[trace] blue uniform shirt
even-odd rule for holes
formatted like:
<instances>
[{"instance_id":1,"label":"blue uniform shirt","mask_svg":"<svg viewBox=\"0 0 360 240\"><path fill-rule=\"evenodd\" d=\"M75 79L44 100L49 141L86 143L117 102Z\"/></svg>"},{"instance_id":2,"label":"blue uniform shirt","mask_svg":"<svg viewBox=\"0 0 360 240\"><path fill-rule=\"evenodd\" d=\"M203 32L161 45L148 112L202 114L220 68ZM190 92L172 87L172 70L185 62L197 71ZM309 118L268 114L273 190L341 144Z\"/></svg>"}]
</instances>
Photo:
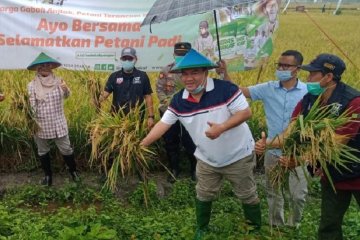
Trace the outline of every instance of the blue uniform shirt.
<instances>
[{"instance_id":1,"label":"blue uniform shirt","mask_svg":"<svg viewBox=\"0 0 360 240\"><path fill-rule=\"evenodd\" d=\"M252 100L260 100L263 102L268 130L268 139L272 139L284 131L287 127L291 118L292 113L294 109L297 104L303 97L307 93L307 89L306 84L298 80L297 84L292 88L288 90L288 89L282 87L281 82L277 81L271 81L264 83L251 86L249 88L250 95Z\"/></svg>"}]
</instances>

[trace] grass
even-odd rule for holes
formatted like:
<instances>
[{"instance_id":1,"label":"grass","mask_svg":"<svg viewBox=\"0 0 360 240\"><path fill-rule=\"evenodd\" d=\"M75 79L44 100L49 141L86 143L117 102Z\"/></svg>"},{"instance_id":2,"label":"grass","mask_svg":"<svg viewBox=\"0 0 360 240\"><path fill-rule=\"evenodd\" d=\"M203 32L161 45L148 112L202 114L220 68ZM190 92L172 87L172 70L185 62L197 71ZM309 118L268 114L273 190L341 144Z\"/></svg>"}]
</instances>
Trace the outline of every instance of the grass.
<instances>
[{"instance_id":1,"label":"grass","mask_svg":"<svg viewBox=\"0 0 360 240\"><path fill-rule=\"evenodd\" d=\"M143 189L141 185L128 195L121 201L109 192L84 185L78 186L69 183L60 188L46 188L30 185L9 190L0 201L0 239L86 239L132 239L147 240L160 239L185 240L192 239L195 228L194 184L188 178L175 183L170 193L165 198L158 198L155 182L150 181L149 188L151 207L146 209L143 200ZM243 215L241 205L232 192L230 184L226 181L218 200L214 202L210 225L210 231L205 239L284 239L315 240L319 217L319 181L314 181L307 201L301 226L297 231L290 228L272 229L265 225L259 234L249 234ZM353 202L346 214L343 226L346 239L356 239L359 233L360 225L360 214ZM267 205L264 194L264 187L258 178L259 191L261 199L263 222L267 222Z\"/></svg>"}]
</instances>

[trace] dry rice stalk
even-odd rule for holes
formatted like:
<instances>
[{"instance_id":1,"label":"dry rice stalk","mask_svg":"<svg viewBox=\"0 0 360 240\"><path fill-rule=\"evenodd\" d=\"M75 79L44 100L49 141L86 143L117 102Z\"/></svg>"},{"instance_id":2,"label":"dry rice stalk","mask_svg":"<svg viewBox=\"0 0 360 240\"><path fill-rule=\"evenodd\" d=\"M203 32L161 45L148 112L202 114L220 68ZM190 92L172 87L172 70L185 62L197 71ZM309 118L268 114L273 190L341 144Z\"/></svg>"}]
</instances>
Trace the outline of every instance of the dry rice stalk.
<instances>
[{"instance_id":1,"label":"dry rice stalk","mask_svg":"<svg viewBox=\"0 0 360 240\"><path fill-rule=\"evenodd\" d=\"M107 177L104 187L108 188L113 191L116 189L116 184L120 174L123 177L136 173L140 173L145 182L149 168L149 163L155 154L153 150L151 149L140 146L140 142L147 135L147 129L143 122L140 119L142 106L137 106L126 115L121 111L117 114L113 114L101 111L98 118L91 122L88 126L90 133L92 147L90 163L98 165L104 169Z\"/></svg>"}]
</instances>

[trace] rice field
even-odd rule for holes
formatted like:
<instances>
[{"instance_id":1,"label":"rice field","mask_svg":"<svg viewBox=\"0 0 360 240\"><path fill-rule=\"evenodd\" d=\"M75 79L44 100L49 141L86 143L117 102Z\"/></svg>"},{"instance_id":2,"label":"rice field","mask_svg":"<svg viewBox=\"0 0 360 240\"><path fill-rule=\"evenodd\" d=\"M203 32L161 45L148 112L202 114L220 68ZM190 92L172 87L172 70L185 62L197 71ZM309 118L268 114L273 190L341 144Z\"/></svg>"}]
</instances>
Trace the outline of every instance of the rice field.
<instances>
[{"instance_id":1,"label":"rice field","mask_svg":"<svg viewBox=\"0 0 360 240\"><path fill-rule=\"evenodd\" d=\"M239 85L246 86L274 79L274 65L280 53L288 49L296 49L303 53L305 63L311 61L317 54L325 52L336 54L342 57L347 65L347 69L342 79L356 88L360 89L360 40L360 27L358 22L360 11L350 11L341 15L332 15L330 10L323 14L318 10L312 10L307 13L294 12L291 8L287 13L280 15L280 27L275 34L275 46L274 51L268 62L263 66L262 70L256 69L251 71L231 73L232 80ZM1 160L0 169L23 169L34 167L34 145L31 139L31 132L27 125L21 106L25 104L20 96L24 93L27 83L33 78L33 72L24 70L22 71L0 71L0 89L6 96L6 100L0 104L1 115L0 120L0 146ZM76 155L83 166L87 166L87 161L90 152L88 140L89 136L86 130L86 125L97 116L93 102L99 87L103 87L109 73L87 71L79 72L60 69L55 72L66 81L72 90L72 95L64 104L70 130L70 137L74 146ZM263 112L260 104L256 103L251 105L254 115L249 123L252 128L255 137L259 137L259 131L264 128ZM157 73L149 73L154 90ZM110 100L103 106L103 110L109 109ZM306 80L306 72L302 72L299 78ZM155 94L153 98L156 106L158 101Z\"/></svg>"},{"instance_id":2,"label":"rice field","mask_svg":"<svg viewBox=\"0 0 360 240\"><path fill-rule=\"evenodd\" d=\"M158 199L155 183L150 182L148 188L150 210L145 210L143 199L144 193L141 186L131 193L125 205L119 202L117 197L107 192L101 192L88 187L79 188L72 185L46 190L37 186L26 186L20 189L9 190L4 196L0 190L0 239L191 239L195 226L194 203L194 185L186 180L175 183L171 192L165 199ZM296 49L303 53L306 64L318 54L326 52L336 54L342 57L348 66L342 80L360 90L360 10L343 10L341 15L332 15L330 10L322 14L320 9L312 9L307 13L298 13L290 9L287 13L280 16L280 27L276 33L275 49L267 64L263 68L245 72L230 73L232 80L239 85L246 86L274 79L275 64L280 53L288 49ZM25 93L27 83L33 78L33 72L24 71L0 71L0 91L5 94L6 100L0 103L0 172L23 171L27 172L39 168L35 155L35 146L32 140L26 112L26 100ZM249 235L242 216L240 206L231 191L230 185L226 183L219 200L215 204L210 226L213 230L208 239L315 239L319 216L319 182L313 182L309 200L306 206L302 226L296 231L264 227L260 236ZM89 170L91 147L88 124L98 118L94 103L98 95L99 85L103 86L110 73L85 71L79 72L57 69L56 74L64 79L70 87L72 94L65 102L65 110L69 126L70 138L75 150L75 155L83 171ZM346 216L344 231L348 239L358 239L360 226L358 208L353 204ZM261 104L251 103L253 117L249 122L255 138L259 137L260 131L265 128L264 115ZM265 195L260 183L259 189L262 202L264 222L268 221ZM154 91L157 73L149 73ZM110 99L103 106L104 111L110 110ZM301 80L306 80L306 72L301 72L300 76ZM154 93L155 108L158 102Z\"/></svg>"}]
</instances>

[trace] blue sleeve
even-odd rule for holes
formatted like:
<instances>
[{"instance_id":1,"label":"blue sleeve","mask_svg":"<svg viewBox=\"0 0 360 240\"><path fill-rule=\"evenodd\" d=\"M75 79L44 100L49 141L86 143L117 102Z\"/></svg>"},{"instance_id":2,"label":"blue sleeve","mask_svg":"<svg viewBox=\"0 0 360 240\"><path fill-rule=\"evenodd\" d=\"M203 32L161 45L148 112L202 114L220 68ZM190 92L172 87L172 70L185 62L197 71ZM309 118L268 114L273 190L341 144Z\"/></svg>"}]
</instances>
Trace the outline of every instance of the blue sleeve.
<instances>
[{"instance_id":1,"label":"blue sleeve","mask_svg":"<svg viewBox=\"0 0 360 240\"><path fill-rule=\"evenodd\" d=\"M248 87L251 99L254 100L263 100L266 96L269 91L269 84L267 83L261 83L263 84L259 84L252 86Z\"/></svg>"}]
</instances>

